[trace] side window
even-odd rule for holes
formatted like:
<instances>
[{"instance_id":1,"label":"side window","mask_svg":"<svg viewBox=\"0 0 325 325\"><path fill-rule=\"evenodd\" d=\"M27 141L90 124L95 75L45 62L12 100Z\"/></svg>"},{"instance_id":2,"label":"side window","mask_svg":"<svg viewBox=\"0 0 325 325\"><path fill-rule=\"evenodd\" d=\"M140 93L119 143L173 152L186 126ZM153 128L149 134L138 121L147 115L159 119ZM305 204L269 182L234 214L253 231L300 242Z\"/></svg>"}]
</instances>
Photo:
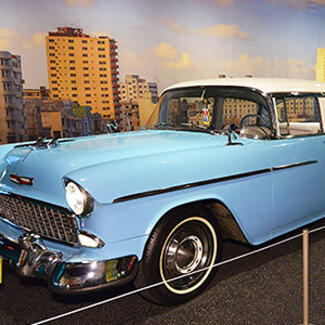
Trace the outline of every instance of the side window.
<instances>
[{"instance_id":1,"label":"side window","mask_svg":"<svg viewBox=\"0 0 325 325\"><path fill-rule=\"evenodd\" d=\"M313 96L299 97L285 97L276 99L276 105L279 129L280 130L280 134L285 136L288 135L295 136L315 134L319 133L321 129L320 117L317 97Z\"/></svg>"}]
</instances>

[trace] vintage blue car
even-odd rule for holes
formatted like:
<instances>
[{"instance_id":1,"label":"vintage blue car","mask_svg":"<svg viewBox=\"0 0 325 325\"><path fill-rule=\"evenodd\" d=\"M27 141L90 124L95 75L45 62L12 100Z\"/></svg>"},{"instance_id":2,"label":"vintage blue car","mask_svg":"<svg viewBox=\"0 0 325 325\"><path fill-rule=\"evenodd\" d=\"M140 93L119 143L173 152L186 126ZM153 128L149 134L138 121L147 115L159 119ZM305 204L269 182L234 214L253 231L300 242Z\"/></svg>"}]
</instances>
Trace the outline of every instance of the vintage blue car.
<instances>
[{"instance_id":1,"label":"vintage blue car","mask_svg":"<svg viewBox=\"0 0 325 325\"><path fill-rule=\"evenodd\" d=\"M217 270L212 267L220 258L223 240L228 238L253 245L258 245L325 216L325 84L312 81L244 78L225 78L181 83L170 87L162 93L157 109L157 119L154 126L142 131L65 139L40 139L31 143L0 145L0 254L11 262L21 276L45 278L48 282L50 289L58 293L78 293L113 287L136 280L136 285L148 285L160 282L165 284L150 289L151 300L163 304L175 304L184 302L201 292Z\"/></svg>"}]
</instances>

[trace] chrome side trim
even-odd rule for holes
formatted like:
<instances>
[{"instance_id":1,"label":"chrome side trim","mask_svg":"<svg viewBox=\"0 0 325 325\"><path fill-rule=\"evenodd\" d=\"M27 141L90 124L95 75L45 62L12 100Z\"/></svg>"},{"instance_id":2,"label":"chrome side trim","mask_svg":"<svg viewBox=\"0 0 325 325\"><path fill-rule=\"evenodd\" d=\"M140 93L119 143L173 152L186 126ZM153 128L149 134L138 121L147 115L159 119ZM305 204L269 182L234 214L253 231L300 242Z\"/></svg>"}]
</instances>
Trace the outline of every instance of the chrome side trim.
<instances>
[{"instance_id":1,"label":"chrome side trim","mask_svg":"<svg viewBox=\"0 0 325 325\"><path fill-rule=\"evenodd\" d=\"M290 164L286 165L283 165L275 167L272 168L273 171L276 171L290 168L303 166L311 164L315 164L319 162L316 160L312 160L310 161L303 162Z\"/></svg>"},{"instance_id":2,"label":"chrome side trim","mask_svg":"<svg viewBox=\"0 0 325 325\"><path fill-rule=\"evenodd\" d=\"M145 197L150 196L162 194L175 191L196 187L206 185L238 179L257 175L285 169L304 166L306 165L318 163L318 160L312 160L310 161L301 162L290 164L284 165L268 168L258 170L245 173L242 173L224 177L197 182L190 183L171 187L138 193L125 196L114 199L112 203L118 203L136 199Z\"/></svg>"}]
</instances>

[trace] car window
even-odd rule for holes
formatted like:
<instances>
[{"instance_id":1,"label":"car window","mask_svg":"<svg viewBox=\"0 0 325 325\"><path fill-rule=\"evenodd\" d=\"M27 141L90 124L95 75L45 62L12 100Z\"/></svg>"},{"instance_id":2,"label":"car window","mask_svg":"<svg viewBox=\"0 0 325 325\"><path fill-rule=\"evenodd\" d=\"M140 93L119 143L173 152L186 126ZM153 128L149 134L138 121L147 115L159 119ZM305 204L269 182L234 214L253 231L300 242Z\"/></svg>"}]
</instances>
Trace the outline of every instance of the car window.
<instances>
[{"instance_id":1,"label":"car window","mask_svg":"<svg viewBox=\"0 0 325 325\"><path fill-rule=\"evenodd\" d=\"M246 136L258 136L267 137L271 135L272 131L272 126L269 111L265 106L250 100L238 98L226 97L228 98L224 98L223 105L223 128L225 129L237 127L240 129L240 134Z\"/></svg>"},{"instance_id":2,"label":"car window","mask_svg":"<svg viewBox=\"0 0 325 325\"><path fill-rule=\"evenodd\" d=\"M277 115L280 134L284 136L297 136L315 134L319 133L321 129L320 117L318 104L318 100L316 96L311 96L291 97L287 97L277 98L275 102L276 104Z\"/></svg>"}]
</instances>

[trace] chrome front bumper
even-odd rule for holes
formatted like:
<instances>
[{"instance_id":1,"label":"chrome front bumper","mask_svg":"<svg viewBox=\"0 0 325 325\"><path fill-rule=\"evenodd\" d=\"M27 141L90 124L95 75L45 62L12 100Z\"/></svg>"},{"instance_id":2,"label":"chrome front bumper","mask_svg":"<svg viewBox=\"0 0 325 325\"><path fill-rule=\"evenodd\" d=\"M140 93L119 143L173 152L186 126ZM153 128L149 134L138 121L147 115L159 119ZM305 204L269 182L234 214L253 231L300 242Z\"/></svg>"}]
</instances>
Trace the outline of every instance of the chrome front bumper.
<instances>
[{"instance_id":1,"label":"chrome front bumper","mask_svg":"<svg viewBox=\"0 0 325 325\"><path fill-rule=\"evenodd\" d=\"M111 260L95 261L90 261L71 263L62 260L62 254L58 252L47 250L39 241L39 236L32 233L27 233L19 237L19 241L16 242L7 238L0 232L0 255L9 260L11 265L15 268L18 274L25 277L30 277L41 278L47 280L52 291L62 294L70 294L100 290L111 287L123 285L133 281L138 271L138 261L136 256L127 256Z\"/></svg>"}]
</instances>

